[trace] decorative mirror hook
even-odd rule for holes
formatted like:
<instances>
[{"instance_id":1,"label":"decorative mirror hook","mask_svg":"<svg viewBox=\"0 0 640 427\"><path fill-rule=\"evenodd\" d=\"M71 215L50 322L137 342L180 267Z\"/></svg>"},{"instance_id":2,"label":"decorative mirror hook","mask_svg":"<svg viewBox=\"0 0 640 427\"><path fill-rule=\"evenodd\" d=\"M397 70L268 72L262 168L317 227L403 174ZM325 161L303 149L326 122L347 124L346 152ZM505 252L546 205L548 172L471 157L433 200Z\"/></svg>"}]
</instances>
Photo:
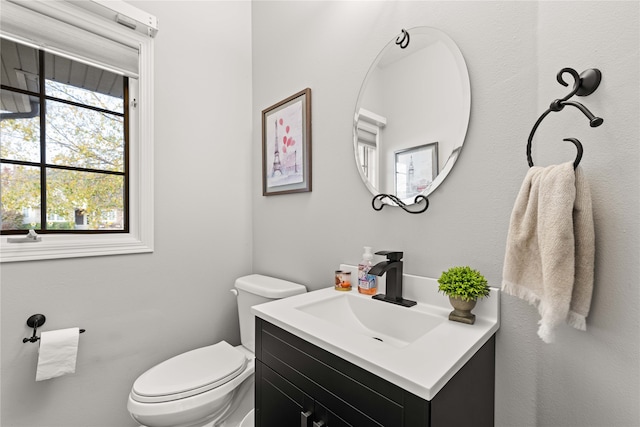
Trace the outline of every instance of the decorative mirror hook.
<instances>
[{"instance_id":1,"label":"decorative mirror hook","mask_svg":"<svg viewBox=\"0 0 640 427\"><path fill-rule=\"evenodd\" d=\"M417 195L414 200L414 205L410 206L416 206L424 200L425 204L423 208L418 208L418 210L411 210L411 208L396 196L391 194L378 194L373 198L372 202L372 206L374 210L379 211L386 205L383 200L386 198L389 199L396 204L405 211L412 214L417 214L425 212L429 206L429 201L425 196L421 195ZM379 202L379 206L376 205L376 202Z\"/></svg>"},{"instance_id":2,"label":"decorative mirror hook","mask_svg":"<svg viewBox=\"0 0 640 427\"><path fill-rule=\"evenodd\" d=\"M402 35L397 37L395 42L400 48L405 49L409 44L410 40L410 36L407 30L403 29L402 30Z\"/></svg>"}]
</instances>

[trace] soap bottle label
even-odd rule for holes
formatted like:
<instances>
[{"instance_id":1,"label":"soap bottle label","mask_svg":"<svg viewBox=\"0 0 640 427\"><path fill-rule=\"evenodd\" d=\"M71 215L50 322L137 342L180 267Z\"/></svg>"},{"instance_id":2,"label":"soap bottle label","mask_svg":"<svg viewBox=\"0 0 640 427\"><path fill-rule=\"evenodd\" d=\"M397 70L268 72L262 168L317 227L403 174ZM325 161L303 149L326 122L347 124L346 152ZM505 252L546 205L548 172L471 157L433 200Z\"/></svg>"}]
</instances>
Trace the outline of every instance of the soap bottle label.
<instances>
[{"instance_id":1,"label":"soap bottle label","mask_svg":"<svg viewBox=\"0 0 640 427\"><path fill-rule=\"evenodd\" d=\"M377 290L376 276L368 274L368 273L372 267L372 262L373 256L372 252L371 247L365 245L362 260L358 265L358 292L369 295L374 295Z\"/></svg>"},{"instance_id":2,"label":"soap bottle label","mask_svg":"<svg viewBox=\"0 0 640 427\"><path fill-rule=\"evenodd\" d=\"M371 266L366 264L360 264L358 270L358 289L360 293L369 294L375 294L377 286L376 281L376 276L368 274L369 269L370 271Z\"/></svg>"}]
</instances>

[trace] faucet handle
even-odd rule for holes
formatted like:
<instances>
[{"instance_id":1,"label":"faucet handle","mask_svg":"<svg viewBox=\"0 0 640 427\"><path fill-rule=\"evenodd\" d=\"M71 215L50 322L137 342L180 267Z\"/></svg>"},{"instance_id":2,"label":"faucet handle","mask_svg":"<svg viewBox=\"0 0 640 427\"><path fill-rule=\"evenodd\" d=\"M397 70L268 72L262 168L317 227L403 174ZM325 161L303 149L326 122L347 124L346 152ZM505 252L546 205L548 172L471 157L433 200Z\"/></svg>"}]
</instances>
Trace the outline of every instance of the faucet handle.
<instances>
[{"instance_id":1,"label":"faucet handle","mask_svg":"<svg viewBox=\"0 0 640 427\"><path fill-rule=\"evenodd\" d=\"M379 255L381 255L386 256L389 261L401 261L403 256L403 252L395 251L379 251L374 254Z\"/></svg>"}]
</instances>

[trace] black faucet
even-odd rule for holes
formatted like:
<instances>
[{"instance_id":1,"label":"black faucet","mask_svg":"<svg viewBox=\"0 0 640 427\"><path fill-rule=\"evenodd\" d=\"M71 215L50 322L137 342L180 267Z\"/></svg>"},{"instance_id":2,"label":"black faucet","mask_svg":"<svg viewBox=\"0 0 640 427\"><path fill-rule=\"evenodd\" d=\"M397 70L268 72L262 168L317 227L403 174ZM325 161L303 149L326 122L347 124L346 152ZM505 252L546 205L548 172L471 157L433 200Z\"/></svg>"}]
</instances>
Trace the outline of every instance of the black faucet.
<instances>
[{"instance_id":1,"label":"black faucet","mask_svg":"<svg viewBox=\"0 0 640 427\"><path fill-rule=\"evenodd\" d=\"M386 279L386 294L377 294L371 298L407 307L416 305L415 301L407 300L402 297L403 262L402 263L403 252L387 251L380 251L375 254L387 256L387 260L379 263L375 265L369 270L368 274L380 276L388 272ZM394 269L393 273L389 272Z\"/></svg>"}]
</instances>

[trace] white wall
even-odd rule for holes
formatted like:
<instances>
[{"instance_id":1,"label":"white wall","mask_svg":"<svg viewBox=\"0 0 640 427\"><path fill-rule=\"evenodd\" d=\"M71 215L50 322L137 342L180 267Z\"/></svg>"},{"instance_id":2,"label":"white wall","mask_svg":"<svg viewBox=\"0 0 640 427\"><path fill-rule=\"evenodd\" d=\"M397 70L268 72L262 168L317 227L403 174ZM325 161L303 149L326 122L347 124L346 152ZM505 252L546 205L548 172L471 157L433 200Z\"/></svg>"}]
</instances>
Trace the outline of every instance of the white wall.
<instances>
[{"instance_id":1,"label":"white wall","mask_svg":"<svg viewBox=\"0 0 640 427\"><path fill-rule=\"evenodd\" d=\"M149 367L178 353L225 339L234 345L239 343L236 304L230 289L235 278L251 272L251 213L250 182L251 99L250 2L229 2L144 1L131 3L159 17L160 31L156 37L155 124L155 250L153 254L2 264L2 319L2 427L117 427L136 426L126 411L127 396L134 379ZM47 315L45 330L79 326L88 330L81 337L76 374L35 383L37 344L22 344L22 338L30 334L25 321L34 312Z\"/></svg>"},{"instance_id":2,"label":"white wall","mask_svg":"<svg viewBox=\"0 0 640 427\"><path fill-rule=\"evenodd\" d=\"M580 71L595 66L603 72L603 82L596 93L580 100L606 122L594 130L577 110L554 114L545 120L534 140L534 159L541 165L572 160L576 151L561 139L568 136L578 137L586 147L582 165L592 187L597 241L595 294L586 332L562 328L557 344L545 345L536 335L538 316L534 308L511 296L502 297L502 326L497 339L496 426L628 427L640 425L638 291L639 217L639 46L639 2L261 2L252 7L253 97L253 168L260 170L260 110L308 86L313 91L313 189L311 193L264 197L260 195L260 173L253 175L254 271L304 283L313 289L330 286L333 270L340 262L357 263L364 245L405 252L405 272L434 277L452 265L468 264L482 271L493 285L500 285L508 222L513 203L527 169L525 146L531 127L551 101L569 92L555 81L556 72L567 65ZM430 198L431 208L423 215L409 215L398 209L371 210L371 197L355 169L352 148L352 119L360 85L370 65L382 47L405 28L424 25L442 29L458 43L468 65L472 91L471 123L462 155L444 184Z\"/></svg>"}]
</instances>

